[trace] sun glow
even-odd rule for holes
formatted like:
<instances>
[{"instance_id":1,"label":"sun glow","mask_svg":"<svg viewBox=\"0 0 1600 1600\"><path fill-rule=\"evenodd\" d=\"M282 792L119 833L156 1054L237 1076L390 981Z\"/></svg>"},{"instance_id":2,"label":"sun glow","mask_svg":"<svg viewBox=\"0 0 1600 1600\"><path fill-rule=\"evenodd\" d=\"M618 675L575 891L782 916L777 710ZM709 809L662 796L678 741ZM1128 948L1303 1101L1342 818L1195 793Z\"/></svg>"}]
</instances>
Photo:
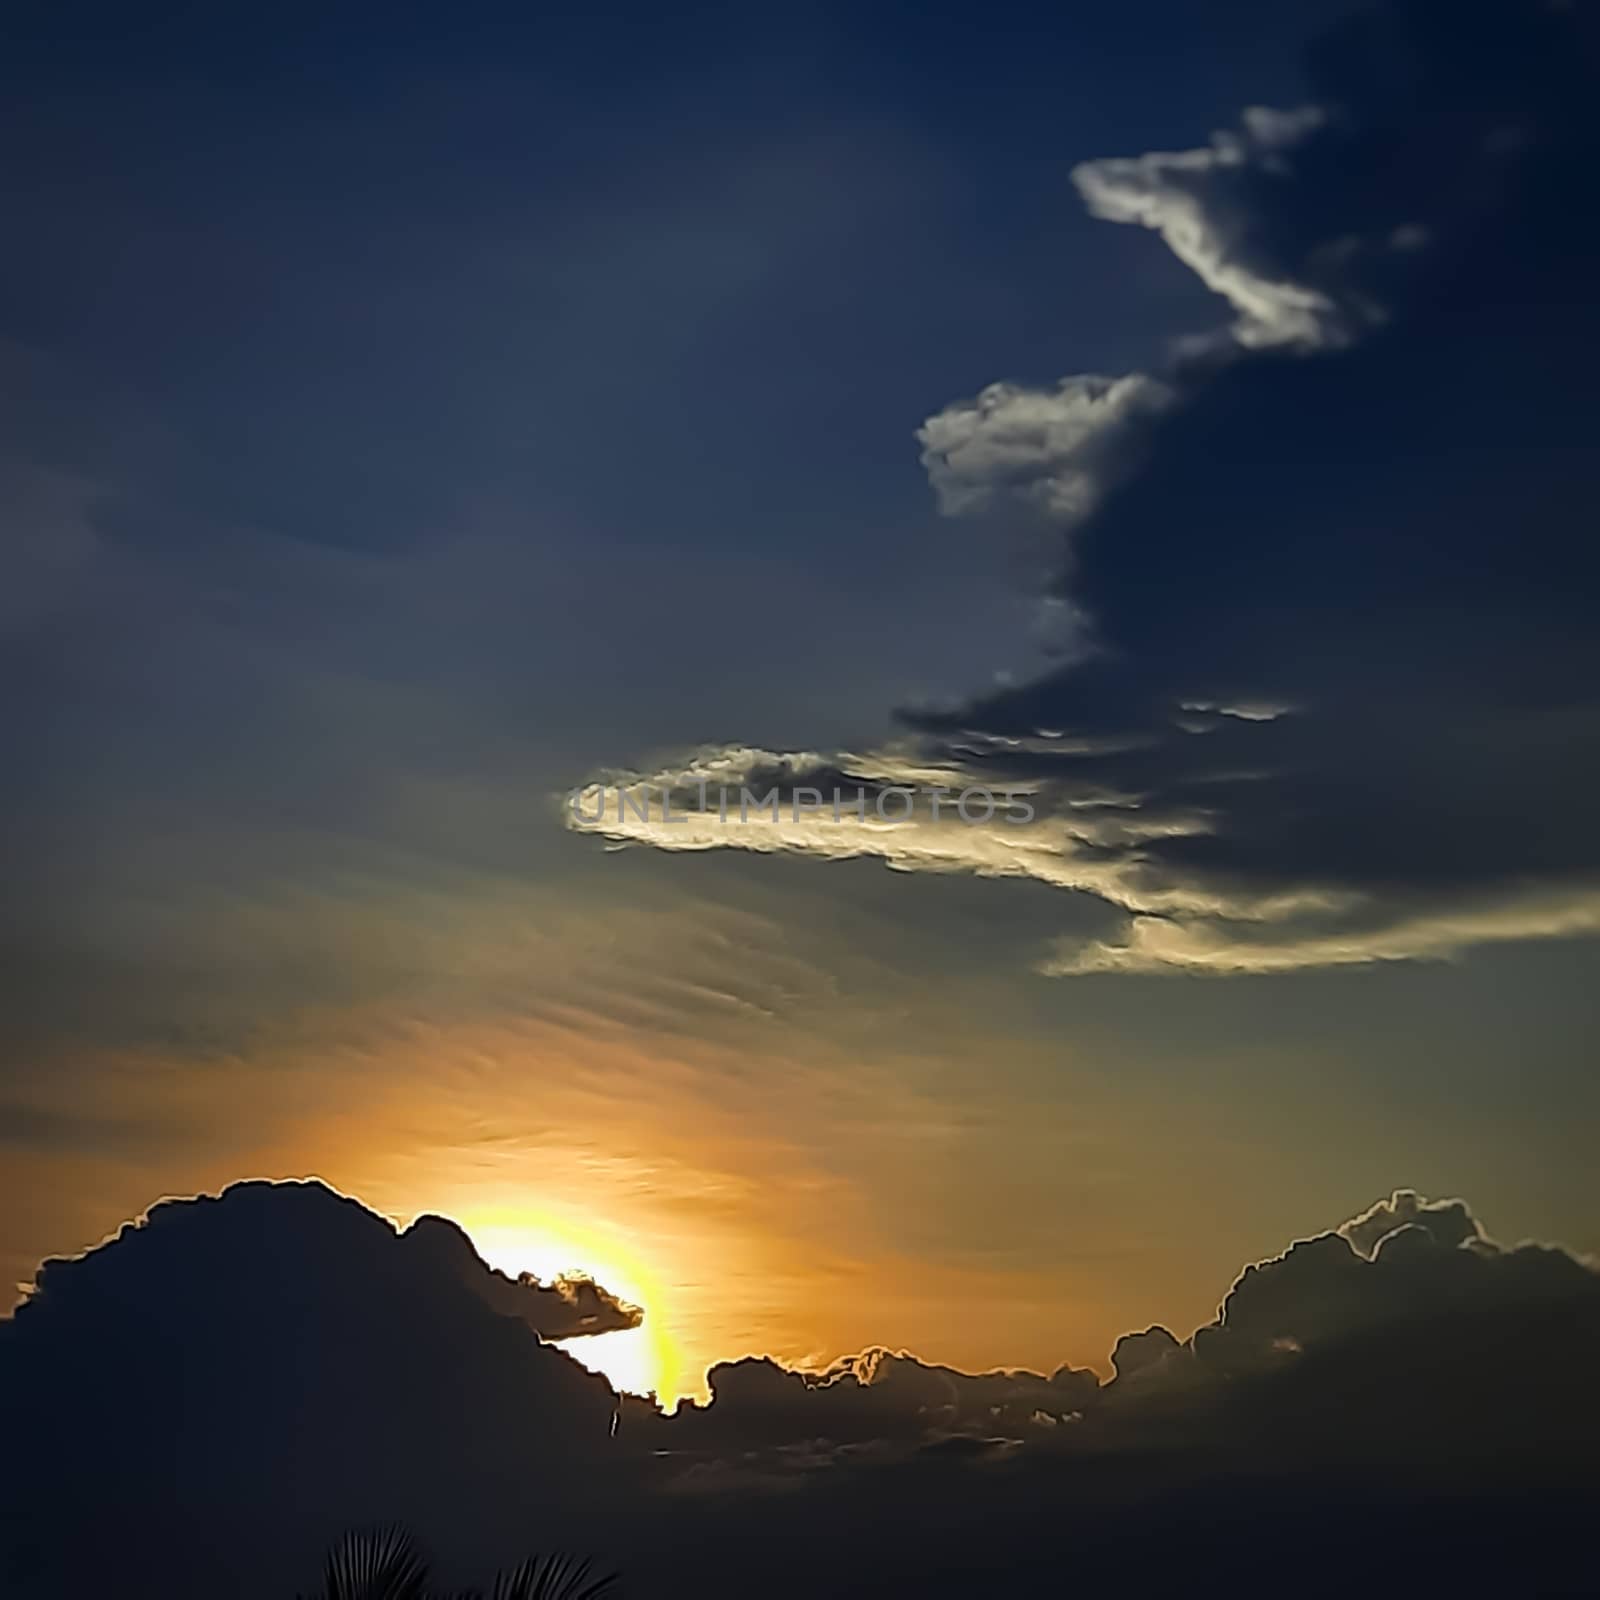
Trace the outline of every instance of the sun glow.
<instances>
[{"instance_id":1,"label":"sun glow","mask_svg":"<svg viewBox=\"0 0 1600 1600\"><path fill-rule=\"evenodd\" d=\"M509 1274L533 1273L546 1282L564 1273L585 1273L609 1291L645 1309L645 1321L639 1328L561 1341L561 1347L580 1363L605 1377L615 1388L637 1394L658 1394L669 1407L679 1392L680 1359L665 1322L667 1299L657 1274L613 1231L551 1213L510 1206L466 1208L456 1215L487 1263Z\"/></svg>"}]
</instances>

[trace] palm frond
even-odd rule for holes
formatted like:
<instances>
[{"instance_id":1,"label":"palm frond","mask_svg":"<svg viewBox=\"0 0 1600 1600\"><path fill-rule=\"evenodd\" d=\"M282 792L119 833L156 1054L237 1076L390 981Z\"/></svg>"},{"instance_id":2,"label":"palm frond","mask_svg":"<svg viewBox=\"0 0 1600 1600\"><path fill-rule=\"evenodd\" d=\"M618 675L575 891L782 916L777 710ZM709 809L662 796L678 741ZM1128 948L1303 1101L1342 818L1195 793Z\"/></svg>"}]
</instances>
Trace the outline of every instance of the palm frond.
<instances>
[{"instance_id":1,"label":"palm frond","mask_svg":"<svg viewBox=\"0 0 1600 1600\"><path fill-rule=\"evenodd\" d=\"M322 1600L423 1600L428 1575L426 1562L410 1534L397 1525L348 1532L327 1554Z\"/></svg>"},{"instance_id":2,"label":"palm frond","mask_svg":"<svg viewBox=\"0 0 1600 1600\"><path fill-rule=\"evenodd\" d=\"M598 1571L591 1560L561 1553L528 1559L510 1571L497 1574L492 1594L494 1600L598 1600L605 1596L614 1596L619 1579L616 1573Z\"/></svg>"}]
</instances>

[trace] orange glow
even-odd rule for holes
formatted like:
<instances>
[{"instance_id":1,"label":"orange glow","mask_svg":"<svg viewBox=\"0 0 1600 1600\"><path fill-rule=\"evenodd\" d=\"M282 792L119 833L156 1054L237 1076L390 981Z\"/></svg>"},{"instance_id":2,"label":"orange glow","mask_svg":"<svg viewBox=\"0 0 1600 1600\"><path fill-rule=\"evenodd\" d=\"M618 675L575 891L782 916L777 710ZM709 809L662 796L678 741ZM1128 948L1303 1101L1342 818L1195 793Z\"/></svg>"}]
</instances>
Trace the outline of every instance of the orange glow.
<instances>
[{"instance_id":1,"label":"orange glow","mask_svg":"<svg viewBox=\"0 0 1600 1600\"><path fill-rule=\"evenodd\" d=\"M456 1216L488 1263L511 1275L529 1271L547 1282L563 1273L584 1272L608 1289L645 1310L645 1321L640 1328L564 1341L563 1348L584 1365L606 1377L613 1387L637 1394L656 1393L669 1406L681 1391L681 1359L666 1324L667 1291L657 1273L614 1230L590 1222L577 1223L547 1211L513 1205L468 1205Z\"/></svg>"},{"instance_id":2,"label":"orange glow","mask_svg":"<svg viewBox=\"0 0 1600 1600\"><path fill-rule=\"evenodd\" d=\"M975 1369L1002 1358L1048 1371L1063 1360L1100 1364L1115 1335L1148 1313L1134 1252L1042 1273L1035 1262L974 1265L969 1252L930 1253L923 1241L990 1228L995 1193L1016 1194L1026 1172L1055 1171L1057 1133L1047 1118L1016 1118L1005 1147L1005 1170L950 1161L964 1131L917 1081L918 1062L841 1056L821 1045L763 1058L760 1069L719 1041L634 1037L596 1016L399 1025L345 1012L295 1018L297 1034L219 1070L212 1062L128 1054L78 1062L74 1092L92 1083L97 1105L230 1131L182 1163L71 1168L56 1157L4 1176L15 1278L25 1279L41 1254L85 1249L164 1193L215 1192L238 1177L321 1178L402 1226L424 1212L458 1221L491 1266L548 1280L577 1269L647 1313L642 1328L566 1342L563 1349L625 1391L655 1392L664 1405L706 1396L710 1365L757 1353L812 1367L878 1342ZM1214 1310L1217 1263L1185 1259L1196 1322ZM25 1229L47 1193L55 1212L51 1225ZM1139 1193L1156 1212L1173 1198L1151 1183ZM1039 1206L1052 1203L1049 1181L1036 1176Z\"/></svg>"}]
</instances>

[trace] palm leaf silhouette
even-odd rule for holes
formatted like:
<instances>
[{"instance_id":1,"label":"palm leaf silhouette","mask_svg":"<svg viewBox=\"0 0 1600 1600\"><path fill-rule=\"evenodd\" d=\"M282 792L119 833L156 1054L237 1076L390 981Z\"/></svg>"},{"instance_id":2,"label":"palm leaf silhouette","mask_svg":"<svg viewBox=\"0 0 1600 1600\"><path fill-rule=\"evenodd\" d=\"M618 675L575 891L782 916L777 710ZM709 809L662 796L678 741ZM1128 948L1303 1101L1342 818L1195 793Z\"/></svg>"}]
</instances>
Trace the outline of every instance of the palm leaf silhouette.
<instances>
[{"instance_id":1,"label":"palm leaf silhouette","mask_svg":"<svg viewBox=\"0 0 1600 1600\"><path fill-rule=\"evenodd\" d=\"M597 1571L589 1559L556 1554L528 1559L510 1571L497 1574L491 1600L596 1600L615 1594L618 1578L615 1573Z\"/></svg>"},{"instance_id":2,"label":"palm leaf silhouette","mask_svg":"<svg viewBox=\"0 0 1600 1600\"><path fill-rule=\"evenodd\" d=\"M327 1554L321 1600L424 1600L428 1566L410 1534L398 1525L348 1532Z\"/></svg>"},{"instance_id":3,"label":"palm leaf silhouette","mask_svg":"<svg viewBox=\"0 0 1600 1600\"><path fill-rule=\"evenodd\" d=\"M427 1564L411 1535L397 1524L347 1533L327 1554L323 1590L313 1600L450 1600L443 1594L429 1594ZM513 1569L496 1574L491 1600L615 1600L619 1579L617 1573L598 1571L591 1560L559 1553L527 1559ZM454 1600L485 1600L480 1590L459 1591Z\"/></svg>"}]
</instances>

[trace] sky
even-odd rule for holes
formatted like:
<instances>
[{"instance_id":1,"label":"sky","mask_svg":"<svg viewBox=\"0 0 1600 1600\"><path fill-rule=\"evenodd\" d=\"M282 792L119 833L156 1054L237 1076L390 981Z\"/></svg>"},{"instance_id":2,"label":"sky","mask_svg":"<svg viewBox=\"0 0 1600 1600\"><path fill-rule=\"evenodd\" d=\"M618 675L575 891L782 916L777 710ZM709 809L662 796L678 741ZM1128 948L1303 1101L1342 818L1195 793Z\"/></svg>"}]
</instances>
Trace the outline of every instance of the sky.
<instances>
[{"instance_id":1,"label":"sky","mask_svg":"<svg viewBox=\"0 0 1600 1600\"><path fill-rule=\"evenodd\" d=\"M911 6L280 9L25 8L3 51L0 137L11 245L0 258L0 705L6 737L0 937L0 1270L21 1292L42 1258L84 1252L163 1197L215 1193L238 1178L319 1178L397 1224L441 1213L504 1273L584 1271L645 1317L570 1347L627 1389L703 1399L712 1365L754 1355L813 1373L875 1345L959 1368L1095 1369L1130 1328L1208 1325L1234 1273L1403 1189L1467 1198L1499 1237L1600 1253L1594 1037L1600 870L1590 819L1596 766L1592 227L1571 200L1593 148L1578 51L1552 47L1555 9L1497 4L1448 27L1424 4L1316 46L1349 7L1151 4L1093 9L1007 4L945 16ZM1007 785L1034 799L1033 823L863 825L793 816L795 788ZM567 800L580 785L650 784L683 800L706 777L781 792L780 822L585 822Z\"/></svg>"}]
</instances>

